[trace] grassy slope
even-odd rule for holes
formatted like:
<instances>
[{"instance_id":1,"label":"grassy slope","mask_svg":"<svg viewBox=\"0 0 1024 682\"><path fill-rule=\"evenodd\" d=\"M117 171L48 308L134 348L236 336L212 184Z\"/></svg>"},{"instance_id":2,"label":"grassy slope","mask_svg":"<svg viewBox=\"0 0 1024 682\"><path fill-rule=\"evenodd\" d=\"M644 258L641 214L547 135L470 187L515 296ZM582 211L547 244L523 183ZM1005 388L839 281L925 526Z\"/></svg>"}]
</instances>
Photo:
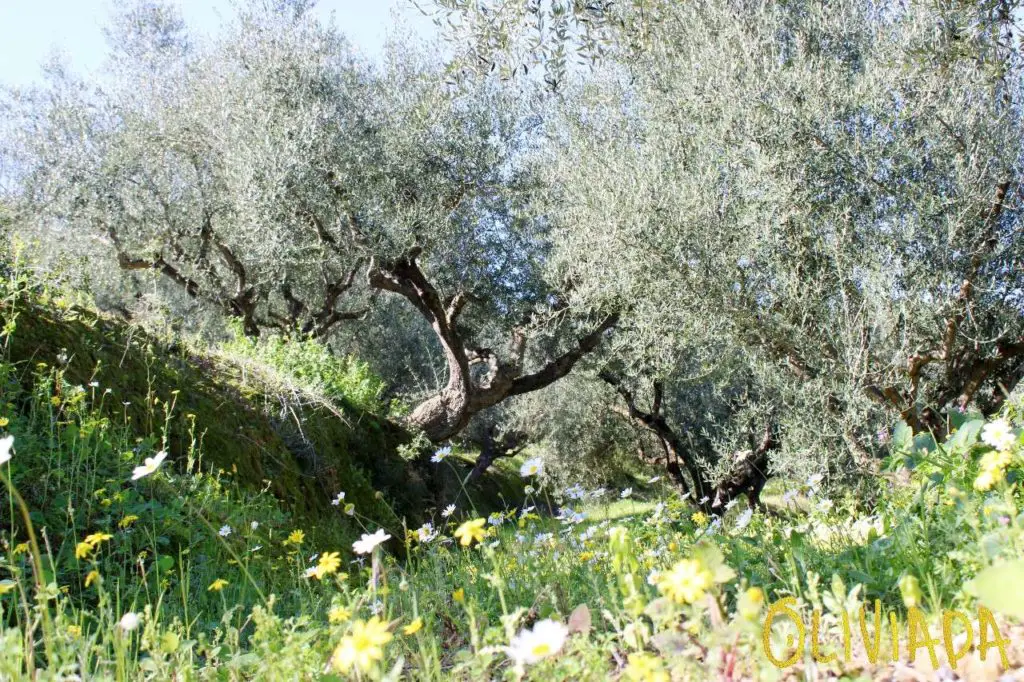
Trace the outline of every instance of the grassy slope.
<instances>
[{"instance_id":1,"label":"grassy slope","mask_svg":"<svg viewBox=\"0 0 1024 682\"><path fill-rule=\"evenodd\" d=\"M17 304L0 308L0 324L13 317L17 328L8 341L7 355L25 392L32 392L41 363L61 367L66 383L84 386L97 381L100 391L111 390L102 400L105 412L115 420L128 420L136 438L163 433L172 463L182 466L195 433L199 439L203 467L228 472L237 483L252 490L268 488L303 527L325 530L336 526L347 539L356 528L330 501L341 490L365 519L393 530L419 524L427 508L464 494L458 482L472 462L452 459L457 465L430 470L411 466L397 452L398 447L411 441L409 433L396 424L341 401L330 401L282 381L278 372L248 360L214 353L201 354L178 343L165 344L142 330L82 308L21 298ZM469 492L474 504L484 511L522 491L500 465ZM168 405L174 410L169 419L163 419ZM195 415L194 430L188 415Z\"/></svg>"}]
</instances>

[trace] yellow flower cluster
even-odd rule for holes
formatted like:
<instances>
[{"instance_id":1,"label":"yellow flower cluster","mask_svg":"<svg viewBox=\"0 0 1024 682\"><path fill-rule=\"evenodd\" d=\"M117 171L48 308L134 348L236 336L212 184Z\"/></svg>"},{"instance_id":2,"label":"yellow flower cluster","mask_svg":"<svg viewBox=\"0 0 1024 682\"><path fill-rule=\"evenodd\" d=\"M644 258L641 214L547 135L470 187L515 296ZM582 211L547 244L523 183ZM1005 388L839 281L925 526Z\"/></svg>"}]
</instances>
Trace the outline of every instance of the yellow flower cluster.
<instances>
[{"instance_id":1,"label":"yellow flower cluster","mask_svg":"<svg viewBox=\"0 0 1024 682\"><path fill-rule=\"evenodd\" d=\"M354 667L363 672L368 672L374 668L377 662L383 659L383 648L394 636L389 632L387 623L375 616L366 622L360 621L354 623L350 634L342 638L331 657L331 666L338 672L345 673Z\"/></svg>"},{"instance_id":2,"label":"yellow flower cluster","mask_svg":"<svg viewBox=\"0 0 1024 682\"><path fill-rule=\"evenodd\" d=\"M713 574L697 559L683 559L675 564L672 568L659 576L657 583L659 591L674 602L681 604L689 604L698 601L713 584Z\"/></svg>"},{"instance_id":3,"label":"yellow flower cluster","mask_svg":"<svg viewBox=\"0 0 1024 682\"><path fill-rule=\"evenodd\" d=\"M322 579L327 576L336 573L341 564L340 552L326 552L320 558L318 564L313 570L312 575L318 579Z\"/></svg>"},{"instance_id":4,"label":"yellow flower cluster","mask_svg":"<svg viewBox=\"0 0 1024 682\"><path fill-rule=\"evenodd\" d=\"M1012 456L1008 450L992 450L984 454L979 462L981 470L973 485L977 491L982 492L989 490L995 485L1004 480L1006 469L1012 461Z\"/></svg>"},{"instance_id":5,"label":"yellow flower cluster","mask_svg":"<svg viewBox=\"0 0 1024 682\"><path fill-rule=\"evenodd\" d=\"M97 547L101 543L109 540L113 537L111 534L98 532L89 535L81 542L76 545L75 553L76 559L83 559L88 557Z\"/></svg>"},{"instance_id":6,"label":"yellow flower cluster","mask_svg":"<svg viewBox=\"0 0 1024 682\"><path fill-rule=\"evenodd\" d=\"M487 520L483 518L479 518L473 520L467 521L460 525L454 532L454 536L459 539L462 546L470 546L475 541L481 543L486 535L485 525Z\"/></svg>"}]
</instances>

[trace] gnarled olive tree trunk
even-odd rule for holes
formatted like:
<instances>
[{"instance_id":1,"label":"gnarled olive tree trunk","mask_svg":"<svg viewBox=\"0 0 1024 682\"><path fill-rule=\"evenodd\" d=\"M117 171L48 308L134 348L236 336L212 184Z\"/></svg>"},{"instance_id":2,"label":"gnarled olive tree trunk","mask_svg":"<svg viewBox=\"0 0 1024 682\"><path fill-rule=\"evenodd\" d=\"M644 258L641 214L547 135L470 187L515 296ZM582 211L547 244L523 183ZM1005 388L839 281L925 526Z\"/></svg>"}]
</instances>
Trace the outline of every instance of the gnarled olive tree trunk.
<instances>
[{"instance_id":1,"label":"gnarled olive tree trunk","mask_svg":"<svg viewBox=\"0 0 1024 682\"><path fill-rule=\"evenodd\" d=\"M766 426L759 442L751 450L736 454L734 463L729 473L715 484L710 481L706 473L684 445L676 432L669 424L662 411L664 388L662 382L655 381L651 410L647 411L640 407L633 393L624 384L621 378L605 370L599 377L613 387L623 399L627 407L623 414L654 434L663 450L666 470L685 495L691 493L696 504L707 513L721 514L726 504L746 494L750 507L760 505L760 494L768 478L768 453L779 445L771 424Z\"/></svg>"},{"instance_id":2,"label":"gnarled olive tree trunk","mask_svg":"<svg viewBox=\"0 0 1024 682\"><path fill-rule=\"evenodd\" d=\"M397 293L410 301L429 323L443 349L447 364L448 381L442 389L419 404L407 419L410 426L420 429L433 443L445 441L465 428L472 416L513 396L541 389L567 375L580 359L597 348L606 332L613 328L619 319L618 312L603 317L590 332L576 340L571 348L534 371L526 373L523 367L527 341L526 331L518 327L512 332L507 353L500 355L491 349L470 346L467 333L459 329L457 324L460 313L474 297L469 292L460 292L444 300L426 277L416 261L422 251L415 247L401 257L390 261L372 260L368 272L368 283L373 288ZM482 373L470 371L478 364L486 368Z\"/></svg>"}]
</instances>

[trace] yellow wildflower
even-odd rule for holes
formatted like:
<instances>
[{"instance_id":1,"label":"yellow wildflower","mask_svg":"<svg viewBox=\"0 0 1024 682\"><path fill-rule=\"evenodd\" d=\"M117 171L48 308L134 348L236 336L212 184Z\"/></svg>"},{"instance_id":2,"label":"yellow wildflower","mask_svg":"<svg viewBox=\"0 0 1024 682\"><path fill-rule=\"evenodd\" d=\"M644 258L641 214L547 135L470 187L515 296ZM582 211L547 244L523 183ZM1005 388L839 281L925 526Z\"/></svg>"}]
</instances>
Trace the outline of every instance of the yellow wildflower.
<instances>
[{"instance_id":1,"label":"yellow wildflower","mask_svg":"<svg viewBox=\"0 0 1024 682\"><path fill-rule=\"evenodd\" d=\"M305 536L303 530L293 530L283 544L289 544L300 545L303 543Z\"/></svg>"},{"instance_id":2,"label":"yellow wildflower","mask_svg":"<svg viewBox=\"0 0 1024 682\"><path fill-rule=\"evenodd\" d=\"M465 593L463 588L459 588L452 593L453 598L456 602L463 603L465 600Z\"/></svg>"},{"instance_id":3,"label":"yellow wildflower","mask_svg":"<svg viewBox=\"0 0 1024 682\"><path fill-rule=\"evenodd\" d=\"M481 543L486 534L485 527L486 519L482 518L478 518L463 523L456 529L453 535L460 540L461 546L469 546L475 541Z\"/></svg>"},{"instance_id":4,"label":"yellow wildflower","mask_svg":"<svg viewBox=\"0 0 1024 682\"><path fill-rule=\"evenodd\" d=\"M97 581L100 577L98 570L92 570L86 575L84 583L85 587L90 587L93 582Z\"/></svg>"},{"instance_id":5,"label":"yellow wildflower","mask_svg":"<svg viewBox=\"0 0 1024 682\"><path fill-rule=\"evenodd\" d=\"M337 552L326 552L320 558L317 566L314 571L314 575L319 579L336 572L341 563L340 554Z\"/></svg>"},{"instance_id":6,"label":"yellow wildflower","mask_svg":"<svg viewBox=\"0 0 1024 682\"><path fill-rule=\"evenodd\" d=\"M898 586L904 603L907 608L917 607L921 604L922 596L922 592L917 578L910 574L906 574L899 581Z\"/></svg>"},{"instance_id":7,"label":"yellow wildflower","mask_svg":"<svg viewBox=\"0 0 1024 682\"><path fill-rule=\"evenodd\" d=\"M140 518L136 515L131 514L127 515L119 521L118 526L123 529L126 529Z\"/></svg>"},{"instance_id":8,"label":"yellow wildflower","mask_svg":"<svg viewBox=\"0 0 1024 682\"><path fill-rule=\"evenodd\" d=\"M685 559L676 563L671 569L660 576L658 580L658 589L666 596L678 603L692 603L700 599L713 582L713 575L699 561L691 559Z\"/></svg>"},{"instance_id":9,"label":"yellow wildflower","mask_svg":"<svg viewBox=\"0 0 1024 682\"><path fill-rule=\"evenodd\" d=\"M83 559L89 556L90 553L94 550L94 546L86 542L79 542L76 546L75 553L76 559Z\"/></svg>"},{"instance_id":10,"label":"yellow wildflower","mask_svg":"<svg viewBox=\"0 0 1024 682\"><path fill-rule=\"evenodd\" d=\"M13 550L13 555L17 556L20 554L27 553L29 549L29 545L27 542L23 542L16 545Z\"/></svg>"},{"instance_id":11,"label":"yellow wildflower","mask_svg":"<svg viewBox=\"0 0 1024 682\"><path fill-rule=\"evenodd\" d=\"M219 578L209 584L208 591L213 591L218 592L230 584L227 580Z\"/></svg>"},{"instance_id":12,"label":"yellow wildflower","mask_svg":"<svg viewBox=\"0 0 1024 682\"><path fill-rule=\"evenodd\" d=\"M974 489L980 492L986 491L992 488L998 480L1002 480L1001 471L984 470L978 475L973 484Z\"/></svg>"},{"instance_id":13,"label":"yellow wildflower","mask_svg":"<svg viewBox=\"0 0 1024 682\"><path fill-rule=\"evenodd\" d=\"M691 519L696 526L703 528L708 524L708 518L706 514L701 511L696 511L691 517Z\"/></svg>"},{"instance_id":14,"label":"yellow wildflower","mask_svg":"<svg viewBox=\"0 0 1024 682\"><path fill-rule=\"evenodd\" d=\"M342 606L333 606L328 613L328 619L330 623L335 624L343 622L349 619L352 613L346 608Z\"/></svg>"},{"instance_id":15,"label":"yellow wildflower","mask_svg":"<svg viewBox=\"0 0 1024 682\"><path fill-rule=\"evenodd\" d=\"M112 539L113 535L106 533L99 532L88 535L83 541L94 548L100 543Z\"/></svg>"},{"instance_id":16,"label":"yellow wildflower","mask_svg":"<svg viewBox=\"0 0 1024 682\"><path fill-rule=\"evenodd\" d=\"M339 672L347 672L354 667L363 672L369 672L383 657L383 648L393 637L387 628L387 624L375 616L365 622L359 621L353 624L351 634L342 638L335 650L330 661L332 667Z\"/></svg>"},{"instance_id":17,"label":"yellow wildflower","mask_svg":"<svg viewBox=\"0 0 1024 682\"><path fill-rule=\"evenodd\" d=\"M423 619L418 617L414 620L408 625L403 628L403 633L406 635L412 635L419 631L423 626Z\"/></svg>"},{"instance_id":18,"label":"yellow wildflower","mask_svg":"<svg viewBox=\"0 0 1024 682\"><path fill-rule=\"evenodd\" d=\"M628 665L624 672L624 678L633 682L669 682L670 678L659 658L649 653L633 653L628 656Z\"/></svg>"},{"instance_id":19,"label":"yellow wildflower","mask_svg":"<svg viewBox=\"0 0 1024 682\"><path fill-rule=\"evenodd\" d=\"M68 625L67 630L68 634L74 639L78 639L82 634L82 630L80 626L76 625Z\"/></svg>"},{"instance_id":20,"label":"yellow wildflower","mask_svg":"<svg viewBox=\"0 0 1024 682\"><path fill-rule=\"evenodd\" d=\"M744 619L752 621L756 619L764 603L765 597L763 591L757 587L751 587L742 593L740 597L737 601L737 611Z\"/></svg>"}]
</instances>

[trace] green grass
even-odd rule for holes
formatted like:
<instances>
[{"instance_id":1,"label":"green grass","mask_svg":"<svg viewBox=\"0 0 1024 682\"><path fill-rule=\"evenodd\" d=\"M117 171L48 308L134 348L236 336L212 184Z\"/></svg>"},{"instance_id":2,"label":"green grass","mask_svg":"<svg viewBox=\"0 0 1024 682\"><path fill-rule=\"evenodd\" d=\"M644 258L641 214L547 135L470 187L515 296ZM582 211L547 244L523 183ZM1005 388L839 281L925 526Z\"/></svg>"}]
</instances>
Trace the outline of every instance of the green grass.
<instances>
[{"instance_id":1,"label":"green grass","mask_svg":"<svg viewBox=\"0 0 1024 682\"><path fill-rule=\"evenodd\" d=\"M248 358L244 377L230 359L173 350L94 314L16 289L3 296L0 433L14 436L13 457L0 468L0 679L417 679L645 680L779 677L763 653L761 626L767 603L792 595L803 612L836 613L842 604L875 599L902 614L915 601L935 614L945 608L974 609L971 581L989 567L1024 555L1024 519L1020 487L1021 437L1000 470L1006 477L988 491L972 489L981 471L992 468L992 450L974 434L925 451L898 439L874 508L833 493L831 510L818 506L826 493L785 481L768 495L784 514L756 514L740 529L741 506L711 527L668 487L637 491L623 500L616 489L584 503L563 498L565 483L518 477L518 459L499 460L479 486L462 486L474 454L460 451L423 469L397 451L408 437L338 393L306 393L299 423L320 454L331 453L334 470L308 468L288 430L267 415L282 381L301 387L301 379ZM536 662L515 659L524 633L548 621L571 625L569 638ZM462 546L455 531L468 519L485 518L504 508L481 540ZM353 541L380 528L395 537L366 557L353 554ZM172 454L156 472L133 482L133 468L164 448ZM539 513L550 506L569 505L586 514L578 524ZM405 533L428 521L439 535L421 543ZM867 678L886 675L885 666L859 666L845 672ZM352 514L329 500L344 489ZM448 519L439 510L451 500L458 510ZM1007 419L1020 423L1019 407L1011 406ZM780 502L791 487L800 503ZM319 562L326 553L336 553L339 564ZM823 667L842 675L843 663ZM536 489L523 500L527 482Z\"/></svg>"}]
</instances>

